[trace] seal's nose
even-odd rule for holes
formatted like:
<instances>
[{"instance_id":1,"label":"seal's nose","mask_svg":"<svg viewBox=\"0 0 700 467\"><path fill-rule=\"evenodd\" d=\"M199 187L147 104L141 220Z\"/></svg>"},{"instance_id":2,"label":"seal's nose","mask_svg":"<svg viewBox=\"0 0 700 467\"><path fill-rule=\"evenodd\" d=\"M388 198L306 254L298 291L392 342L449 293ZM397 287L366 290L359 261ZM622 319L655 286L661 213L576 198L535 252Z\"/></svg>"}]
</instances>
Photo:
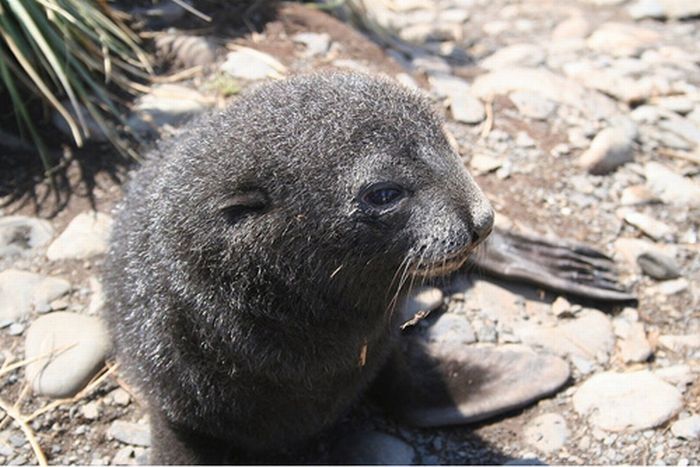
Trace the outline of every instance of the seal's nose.
<instances>
[{"instance_id":1,"label":"seal's nose","mask_svg":"<svg viewBox=\"0 0 700 467\"><path fill-rule=\"evenodd\" d=\"M473 245L474 247L483 242L489 235L492 231L494 223L494 212L489 203L486 208L477 216L473 216Z\"/></svg>"}]
</instances>

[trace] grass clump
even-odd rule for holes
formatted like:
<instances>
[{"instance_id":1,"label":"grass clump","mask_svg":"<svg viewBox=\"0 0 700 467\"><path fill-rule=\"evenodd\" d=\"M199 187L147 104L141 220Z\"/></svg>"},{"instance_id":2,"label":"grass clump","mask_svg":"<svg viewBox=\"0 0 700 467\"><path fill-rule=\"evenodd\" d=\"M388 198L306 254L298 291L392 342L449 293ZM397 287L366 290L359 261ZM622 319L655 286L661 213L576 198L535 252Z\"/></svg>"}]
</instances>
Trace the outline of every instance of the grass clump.
<instances>
[{"instance_id":1,"label":"grass clump","mask_svg":"<svg viewBox=\"0 0 700 467\"><path fill-rule=\"evenodd\" d=\"M124 23L120 13L110 8L104 0L0 0L0 95L11 102L16 129L23 138L29 137L36 147L46 170L53 165L49 152L36 124L37 109L55 111L66 124L75 143L79 148L90 134L89 118L111 143L122 152L134 155L126 141L117 131L117 125L123 122L119 95L132 94L143 88L136 81L147 78L152 71L146 53L140 48L138 36Z\"/></svg>"}]
</instances>

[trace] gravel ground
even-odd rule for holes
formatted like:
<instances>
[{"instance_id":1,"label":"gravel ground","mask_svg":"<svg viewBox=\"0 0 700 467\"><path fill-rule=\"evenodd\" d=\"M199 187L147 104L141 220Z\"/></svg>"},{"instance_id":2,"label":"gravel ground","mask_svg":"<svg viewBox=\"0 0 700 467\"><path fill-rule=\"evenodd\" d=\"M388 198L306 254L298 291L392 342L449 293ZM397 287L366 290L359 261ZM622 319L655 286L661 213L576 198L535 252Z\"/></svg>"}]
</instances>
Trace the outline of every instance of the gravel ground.
<instances>
[{"instance_id":1,"label":"gravel ground","mask_svg":"<svg viewBox=\"0 0 700 467\"><path fill-rule=\"evenodd\" d=\"M618 260L621 278L640 299L635 306L605 308L521 285L498 282L467 271L421 290L418 307L436 310L411 333L437 333L440 339L460 339L465 345L555 355L567 362L571 376L558 392L537 402L476 424L445 429L414 429L394 422L365 400L331 432L323 435L300 454L304 460L398 463L511 463L691 465L700 463L700 261L698 237L700 214L700 6L692 1L399 0L386 2L347 2L362 14L353 27L303 5L285 5L260 33L218 32L216 36L190 35L185 30L161 32L155 40L168 74L180 74L134 103L129 122L150 139L171 137L189 116L226 103L239 89L257 81L330 66L384 73L407 85L422 88L447 115L447 127L466 163L496 207L499 225L512 230L574 240L596 247ZM103 306L98 278L113 208L121 195L121 183L129 167L108 157L99 164L72 164L67 170L72 196L35 205L10 198L0 215L0 399L11 416L0 420L0 462L8 465L36 464L32 443L35 439L50 464L144 464L150 443L144 407L112 363L98 316ZM47 365L44 358L51 347L59 354ZM101 152L98 142L85 152ZM352 18L347 9L337 15Z\"/></svg>"}]
</instances>

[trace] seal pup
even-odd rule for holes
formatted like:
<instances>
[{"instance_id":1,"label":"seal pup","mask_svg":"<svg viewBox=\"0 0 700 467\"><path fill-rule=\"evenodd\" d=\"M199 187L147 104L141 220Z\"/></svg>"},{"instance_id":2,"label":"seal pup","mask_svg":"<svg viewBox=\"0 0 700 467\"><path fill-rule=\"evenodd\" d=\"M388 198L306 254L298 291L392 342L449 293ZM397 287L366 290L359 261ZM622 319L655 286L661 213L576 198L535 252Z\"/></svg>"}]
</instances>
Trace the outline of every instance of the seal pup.
<instances>
[{"instance_id":1,"label":"seal pup","mask_svg":"<svg viewBox=\"0 0 700 467\"><path fill-rule=\"evenodd\" d=\"M147 399L152 429L152 462L162 464L222 463L226 445L236 452L263 452L300 444L334 422L356 400L387 362L402 358L395 353L400 314L394 312L414 280L447 274L461 267L492 229L494 211L445 138L441 120L423 96L383 78L348 72L324 72L261 85L240 97L227 109L198 119L179 137L150 156L130 182L116 218L104 275L108 307L106 317L126 379L136 386Z\"/></svg>"}]
</instances>

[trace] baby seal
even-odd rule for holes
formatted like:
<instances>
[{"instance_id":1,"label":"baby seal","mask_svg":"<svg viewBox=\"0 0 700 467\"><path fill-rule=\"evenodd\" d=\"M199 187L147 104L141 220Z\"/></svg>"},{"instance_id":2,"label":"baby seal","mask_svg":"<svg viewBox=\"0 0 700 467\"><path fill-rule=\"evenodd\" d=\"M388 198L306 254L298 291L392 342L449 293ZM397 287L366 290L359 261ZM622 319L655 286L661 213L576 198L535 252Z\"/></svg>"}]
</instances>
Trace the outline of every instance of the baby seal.
<instances>
[{"instance_id":1,"label":"baby seal","mask_svg":"<svg viewBox=\"0 0 700 467\"><path fill-rule=\"evenodd\" d=\"M228 109L196 120L177 140L150 157L130 182L116 219L105 271L105 285L109 309L106 316L126 378L147 398L152 426L152 461L158 463L213 463L222 462L222 444L244 453L274 450L301 443L338 419L389 359L399 328L397 306L412 279L453 272L491 231L494 216L489 203L448 144L440 118L421 95L384 78L349 72L322 72L262 85L238 98Z\"/></svg>"}]
</instances>

